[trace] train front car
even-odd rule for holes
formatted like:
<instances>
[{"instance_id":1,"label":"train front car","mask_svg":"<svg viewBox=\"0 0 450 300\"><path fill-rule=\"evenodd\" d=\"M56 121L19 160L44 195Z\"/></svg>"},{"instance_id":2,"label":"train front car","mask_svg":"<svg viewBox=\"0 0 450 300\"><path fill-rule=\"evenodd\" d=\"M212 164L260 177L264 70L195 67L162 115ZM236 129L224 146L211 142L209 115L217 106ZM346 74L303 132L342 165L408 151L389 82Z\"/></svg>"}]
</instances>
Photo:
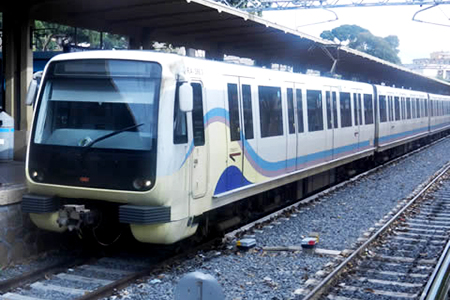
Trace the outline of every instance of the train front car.
<instances>
[{"instance_id":1,"label":"train front car","mask_svg":"<svg viewBox=\"0 0 450 300\"><path fill-rule=\"evenodd\" d=\"M141 242L169 244L193 234L197 228L188 219L187 194L182 177L187 175L187 171L165 156L170 155L175 156L172 149L165 148L162 138L166 126L162 122L174 116L160 116L160 111L173 111L174 99L179 73L173 59L169 62L166 57L156 53L114 51L68 54L57 57L50 62L44 73L35 109L27 156L26 171L29 193L23 197L22 209L29 214L35 224L42 229L60 232L68 230L84 231L105 228L107 232L130 225L133 235ZM180 202L176 209L171 209L174 201ZM177 181L181 183L175 188L172 183ZM184 153L177 155L183 158L187 150L183 149Z\"/></svg>"}]
</instances>

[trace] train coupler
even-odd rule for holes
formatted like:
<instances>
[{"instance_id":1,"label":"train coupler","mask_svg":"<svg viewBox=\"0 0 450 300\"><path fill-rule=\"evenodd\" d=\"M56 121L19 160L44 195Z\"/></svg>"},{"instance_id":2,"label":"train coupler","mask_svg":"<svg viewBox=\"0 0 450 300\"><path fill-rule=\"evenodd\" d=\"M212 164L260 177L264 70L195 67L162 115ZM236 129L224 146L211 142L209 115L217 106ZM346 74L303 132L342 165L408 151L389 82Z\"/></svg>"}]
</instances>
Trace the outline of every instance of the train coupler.
<instances>
[{"instance_id":1,"label":"train coupler","mask_svg":"<svg viewBox=\"0 0 450 300\"><path fill-rule=\"evenodd\" d=\"M97 211L88 209L83 205L77 205L71 204L69 205L64 205L62 209L59 210L59 216L57 222L60 227L66 226L69 231L78 230L82 227L92 225L98 221L98 215Z\"/></svg>"}]
</instances>

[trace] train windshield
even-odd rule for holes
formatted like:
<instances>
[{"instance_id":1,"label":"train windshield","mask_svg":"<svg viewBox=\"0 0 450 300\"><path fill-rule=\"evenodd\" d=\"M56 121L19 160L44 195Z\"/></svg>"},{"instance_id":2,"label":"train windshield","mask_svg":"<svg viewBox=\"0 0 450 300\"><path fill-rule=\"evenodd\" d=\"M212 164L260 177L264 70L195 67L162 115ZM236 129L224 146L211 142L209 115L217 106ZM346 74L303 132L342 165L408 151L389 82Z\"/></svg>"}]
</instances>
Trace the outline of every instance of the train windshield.
<instances>
[{"instance_id":1,"label":"train windshield","mask_svg":"<svg viewBox=\"0 0 450 300\"><path fill-rule=\"evenodd\" d=\"M159 64L150 62L115 60L76 60L56 62L50 66L45 79L38 111L33 139L34 144L46 145L113 149L138 150L149 151L156 145L157 113L161 75L161 68Z\"/></svg>"}]
</instances>

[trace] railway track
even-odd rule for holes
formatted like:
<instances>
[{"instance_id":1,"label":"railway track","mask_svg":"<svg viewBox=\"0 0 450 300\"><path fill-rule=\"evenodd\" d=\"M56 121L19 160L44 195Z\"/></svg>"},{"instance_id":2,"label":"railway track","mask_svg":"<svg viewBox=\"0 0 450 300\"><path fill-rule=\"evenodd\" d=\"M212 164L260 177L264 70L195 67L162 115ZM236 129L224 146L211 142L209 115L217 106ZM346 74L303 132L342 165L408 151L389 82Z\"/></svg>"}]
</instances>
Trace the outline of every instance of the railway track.
<instances>
[{"instance_id":1,"label":"railway track","mask_svg":"<svg viewBox=\"0 0 450 300\"><path fill-rule=\"evenodd\" d=\"M427 185L411 200L388 220L322 280L310 280L298 298L303 300L322 299L350 300L358 299L436 299L428 297L435 292L440 283L438 277L439 271L448 260L450 229L450 166L448 165Z\"/></svg>"}]
</instances>

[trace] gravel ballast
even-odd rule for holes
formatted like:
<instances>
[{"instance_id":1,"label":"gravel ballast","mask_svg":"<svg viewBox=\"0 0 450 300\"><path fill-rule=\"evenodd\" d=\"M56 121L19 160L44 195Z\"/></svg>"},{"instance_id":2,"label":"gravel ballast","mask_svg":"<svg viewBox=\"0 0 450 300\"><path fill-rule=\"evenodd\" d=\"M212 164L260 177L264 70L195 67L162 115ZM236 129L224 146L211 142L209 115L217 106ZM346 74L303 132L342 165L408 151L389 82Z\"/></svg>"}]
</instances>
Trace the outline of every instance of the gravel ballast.
<instances>
[{"instance_id":1,"label":"gravel ballast","mask_svg":"<svg viewBox=\"0 0 450 300\"><path fill-rule=\"evenodd\" d=\"M257 247L246 252L234 250L221 253L204 253L182 263L171 267L141 283L132 285L109 299L116 299L124 296L128 299L174 299L175 288L182 276L190 272L199 271L214 276L221 285L226 299L233 300L256 299L295 299L294 291L304 286L305 282L326 264L334 260L333 256L313 255L301 252L265 252L260 248L271 246L289 246L300 245L302 239L311 232L317 232L320 236L319 248L331 250L342 250L351 248L362 234L374 225L397 205L399 201L405 198L450 160L448 154L450 139L448 138L420 152L382 168L356 181L339 188L322 198L319 202L306 206L294 217L280 220L278 225L271 225L253 233L257 242Z\"/></svg>"}]
</instances>

